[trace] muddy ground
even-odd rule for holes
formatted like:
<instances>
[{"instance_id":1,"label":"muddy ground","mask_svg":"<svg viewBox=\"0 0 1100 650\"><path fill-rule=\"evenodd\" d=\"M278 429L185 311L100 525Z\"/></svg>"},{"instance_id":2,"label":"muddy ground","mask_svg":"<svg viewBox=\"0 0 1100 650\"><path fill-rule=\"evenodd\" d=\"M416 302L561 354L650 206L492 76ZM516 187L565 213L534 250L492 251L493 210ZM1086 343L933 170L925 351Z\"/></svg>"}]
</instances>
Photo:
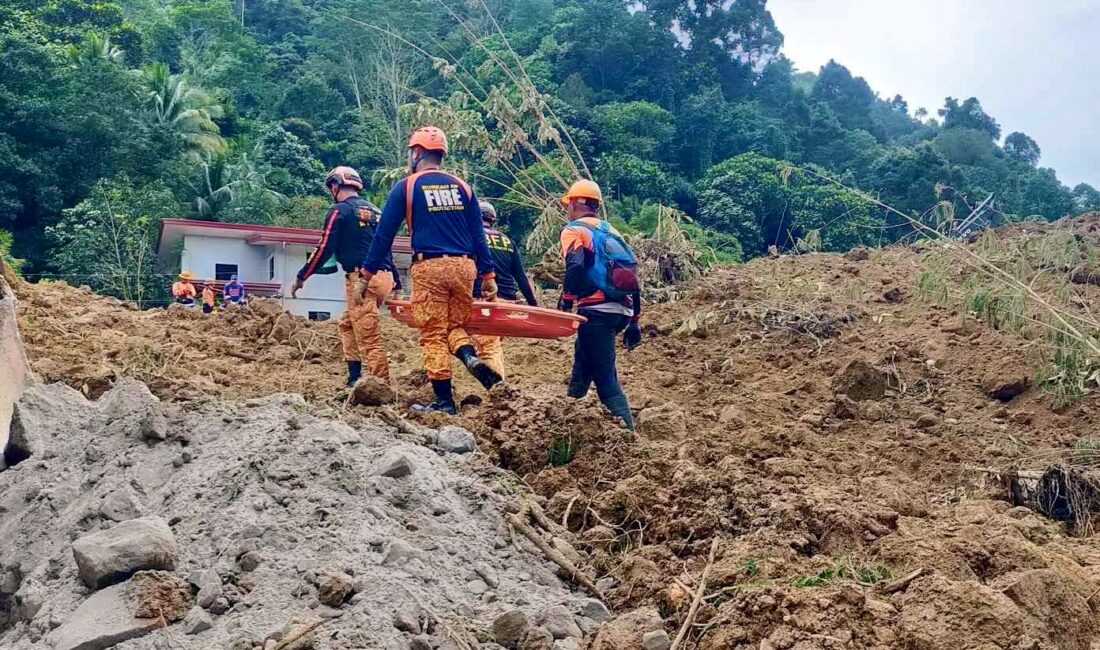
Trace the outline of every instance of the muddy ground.
<instances>
[{"instance_id":1,"label":"muddy ground","mask_svg":"<svg viewBox=\"0 0 1100 650\"><path fill-rule=\"evenodd\" d=\"M673 636L686 613L713 538L720 539L715 561L687 648L1044 648L1087 649L1100 644L1100 552L1093 538L1008 500L1001 472L1016 467L1040 469L1100 431L1100 399L1094 391L1072 405L1053 407L1051 397L1033 382L1037 369L1036 342L1025 335L992 329L956 305L930 300L917 285L931 254L916 247L842 255L816 254L760 260L724 269L679 290L679 300L646 307L644 346L620 357L621 374L640 426L633 439L608 419L594 396L576 403L564 396L572 342L507 341L508 386L488 397L463 380L459 392L468 398L456 422L474 432L495 463L514 472L547 501L548 512L575 533L596 575L615 578L608 600L618 613L654 605ZM248 310L212 318L175 309L142 311L64 284L21 285L20 324L33 370L96 398L124 375L144 380L159 398L187 408L212 396L238 398L297 391L313 404L345 409L336 326L290 318L274 302L258 301ZM401 403L427 395L413 331L387 318L384 330ZM1093 247L1100 241L1100 220L1094 214L1064 226ZM1100 288L1087 282L1073 285L1078 304L1096 306ZM1005 232L1006 237L1041 236L1050 226L1027 225ZM433 428L444 423L436 416L419 422ZM608 636L593 647L613 648Z\"/></svg>"}]
</instances>

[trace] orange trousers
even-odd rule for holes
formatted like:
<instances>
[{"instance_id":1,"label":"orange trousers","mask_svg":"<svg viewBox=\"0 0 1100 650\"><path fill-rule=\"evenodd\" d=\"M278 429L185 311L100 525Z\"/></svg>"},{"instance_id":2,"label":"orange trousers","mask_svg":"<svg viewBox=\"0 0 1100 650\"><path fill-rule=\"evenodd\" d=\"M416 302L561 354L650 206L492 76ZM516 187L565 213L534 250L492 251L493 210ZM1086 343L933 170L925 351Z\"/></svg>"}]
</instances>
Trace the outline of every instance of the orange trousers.
<instances>
[{"instance_id":1,"label":"orange trousers","mask_svg":"<svg viewBox=\"0 0 1100 650\"><path fill-rule=\"evenodd\" d=\"M412 266L410 272L412 283L412 320L420 331L419 342L423 353L425 370L430 380L442 380L451 378L450 354L464 346L474 343L463 327L471 312L473 303L472 289L476 275L476 266L473 260L460 257L442 257L416 262Z\"/></svg>"},{"instance_id":2,"label":"orange trousers","mask_svg":"<svg viewBox=\"0 0 1100 650\"><path fill-rule=\"evenodd\" d=\"M473 337L478 356L503 378L504 376L504 355L502 343L502 337L498 336L474 335Z\"/></svg>"},{"instance_id":3,"label":"orange trousers","mask_svg":"<svg viewBox=\"0 0 1100 650\"><path fill-rule=\"evenodd\" d=\"M348 274L345 279L345 297L347 306L338 323L345 361L363 361L371 374L384 381L389 381L389 369L387 355L382 343L379 316L379 307L393 289L394 281L391 273L383 271L374 275L369 284L369 293L360 305L355 306L358 279L356 274Z\"/></svg>"}]
</instances>

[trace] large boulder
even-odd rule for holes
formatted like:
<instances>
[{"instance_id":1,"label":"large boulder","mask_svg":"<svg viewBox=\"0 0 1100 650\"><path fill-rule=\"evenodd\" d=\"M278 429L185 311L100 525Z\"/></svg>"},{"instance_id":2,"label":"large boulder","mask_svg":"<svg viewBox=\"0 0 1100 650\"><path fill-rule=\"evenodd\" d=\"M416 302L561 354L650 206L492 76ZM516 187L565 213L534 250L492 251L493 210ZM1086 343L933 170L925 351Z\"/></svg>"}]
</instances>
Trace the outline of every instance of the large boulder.
<instances>
[{"instance_id":1,"label":"large boulder","mask_svg":"<svg viewBox=\"0 0 1100 650\"><path fill-rule=\"evenodd\" d=\"M151 516L122 522L106 530L99 531L78 539L73 544L73 551L81 579L91 588L98 589L125 580L136 571L150 569L175 570L178 552L174 537L166 522L161 517Z\"/></svg>"},{"instance_id":2,"label":"large boulder","mask_svg":"<svg viewBox=\"0 0 1100 650\"><path fill-rule=\"evenodd\" d=\"M50 639L55 650L103 650L128 640L140 637L161 626L163 621L159 618L139 618L134 615L134 604L129 583L124 583L108 587L95 593L81 604L65 623L52 634Z\"/></svg>"},{"instance_id":3,"label":"large boulder","mask_svg":"<svg viewBox=\"0 0 1100 650\"><path fill-rule=\"evenodd\" d=\"M644 607L627 612L608 623L600 627L591 646L591 650L636 650L643 647L643 639L646 634L655 630L662 629L663 622L656 608L652 607Z\"/></svg>"}]
</instances>

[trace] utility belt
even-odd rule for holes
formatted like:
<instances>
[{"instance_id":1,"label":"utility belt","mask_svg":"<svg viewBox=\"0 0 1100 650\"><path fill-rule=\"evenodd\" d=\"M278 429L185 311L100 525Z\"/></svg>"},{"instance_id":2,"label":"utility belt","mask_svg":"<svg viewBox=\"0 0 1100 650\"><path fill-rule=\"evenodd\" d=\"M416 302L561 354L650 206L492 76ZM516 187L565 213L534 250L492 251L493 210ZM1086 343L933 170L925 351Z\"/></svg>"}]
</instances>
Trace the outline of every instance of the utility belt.
<instances>
[{"instance_id":1,"label":"utility belt","mask_svg":"<svg viewBox=\"0 0 1100 650\"><path fill-rule=\"evenodd\" d=\"M413 258L413 263L422 262L428 260L443 258L449 258L474 259L473 255L465 254L439 253L414 253Z\"/></svg>"}]
</instances>

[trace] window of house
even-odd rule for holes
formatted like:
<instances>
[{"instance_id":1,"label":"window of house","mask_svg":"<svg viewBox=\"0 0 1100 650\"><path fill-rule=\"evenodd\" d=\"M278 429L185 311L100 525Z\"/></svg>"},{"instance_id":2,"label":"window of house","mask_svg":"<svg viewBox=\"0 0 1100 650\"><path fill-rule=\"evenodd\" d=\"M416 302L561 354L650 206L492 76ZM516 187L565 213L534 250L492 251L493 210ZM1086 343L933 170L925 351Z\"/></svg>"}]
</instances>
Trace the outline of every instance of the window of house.
<instances>
[{"instance_id":1,"label":"window of house","mask_svg":"<svg viewBox=\"0 0 1100 650\"><path fill-rule=\"evenodd\" d=\"M238 275L238 265L234 264L215 264L215 279L219 281L229 281L233 275Z\"/></svg>"},{"instance_id":2,"label":"window of house","mask_svg":"<svg viewBox=\"0 0 1100 650\"><path fill-rule=\"evenodd\" d=\"M275 280L275 256L273 255L268 258L268 264L269 280Z\"/></svg>"},{"instance_id":3,"label":"window of house","mask_svg":"<svg viewBox=\"0 0 1100 650\"><path fill-rule=\"evenodd\" d=\"M324 321L330 319L330 312L312 311L308 311L308 319L312 321Z\"/></svg>"}]
</instances>

